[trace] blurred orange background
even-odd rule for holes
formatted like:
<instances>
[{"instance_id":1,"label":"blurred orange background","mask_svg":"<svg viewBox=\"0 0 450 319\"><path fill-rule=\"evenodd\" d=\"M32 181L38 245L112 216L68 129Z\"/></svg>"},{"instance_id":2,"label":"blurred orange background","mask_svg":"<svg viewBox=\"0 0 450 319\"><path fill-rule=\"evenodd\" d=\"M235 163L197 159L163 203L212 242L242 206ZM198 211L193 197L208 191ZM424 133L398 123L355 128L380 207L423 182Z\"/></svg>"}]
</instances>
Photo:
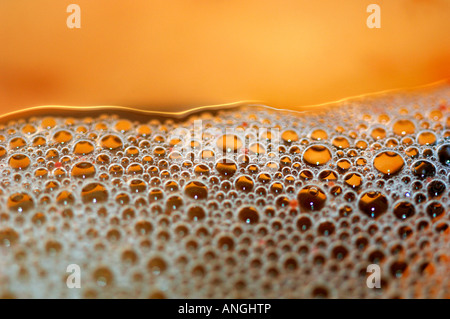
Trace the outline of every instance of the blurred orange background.
<instances>
[{"instance_id":1,"label":"blurred orange background","mask_svg":"<svg viewBox=\"0 0 450 319\"><path fill-rule=\"evenodd\" d=\"M185 0L156 1L144 0L0 0L0 107L3 112L39 105L119 105L161 110L177 111L195 106L233 102L241 100L258 100L276 107L292 107L326 102L364 93L423 84L450 77L450 0L370 0L322 1L299 0L284 1L252 0L203 1ZM367 6L375 2L381 6L381 29L370 29L366 26ZM81 6L81 29L68 29L66 7L73 2Z\"/></svg>"}]
</instances>

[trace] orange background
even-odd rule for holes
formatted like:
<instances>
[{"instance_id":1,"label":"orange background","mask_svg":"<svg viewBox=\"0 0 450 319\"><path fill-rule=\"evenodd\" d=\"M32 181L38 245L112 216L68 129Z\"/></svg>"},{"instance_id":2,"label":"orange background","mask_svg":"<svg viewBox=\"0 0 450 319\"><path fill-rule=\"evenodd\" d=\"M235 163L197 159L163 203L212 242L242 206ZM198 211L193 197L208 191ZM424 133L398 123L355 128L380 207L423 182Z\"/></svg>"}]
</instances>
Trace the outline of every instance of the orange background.
<instances>
[{"instance_id":1,"label":"orange background","mask_svg":"<svg viewBox=\"0 0 450 319\"><path fill-rule=\"evenodd\" d=\"M406 0L386 1L344 0L340 1L320 0L271 1L265 0L163 0L159 1L139 0L1 0L0 5L0 108L4 112L31 106L51 104L66 105L119 105L164 110L178 110L195 106L232 102L242 100L259 100L273 106L288 107L326 102L354 95L382 90L423 84L450 77L450 0ZM81 29L70 29L66 27L67 6L72 3L81 5ZM381 5L381 29L368 29L366 8L371 2Z\"/></svg>"}]
</instances>

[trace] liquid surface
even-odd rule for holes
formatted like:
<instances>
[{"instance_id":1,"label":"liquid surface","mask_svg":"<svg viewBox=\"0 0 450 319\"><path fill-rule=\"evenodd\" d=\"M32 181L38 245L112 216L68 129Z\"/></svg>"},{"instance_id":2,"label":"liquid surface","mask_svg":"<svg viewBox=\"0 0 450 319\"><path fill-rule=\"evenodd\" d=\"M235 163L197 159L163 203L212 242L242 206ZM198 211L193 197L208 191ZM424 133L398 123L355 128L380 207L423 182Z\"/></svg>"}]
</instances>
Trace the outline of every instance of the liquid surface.
<instances>
[{"instance_id":1,"label":"liquid surface","mask_svg":"<svg viewBox=\"0 0 450 319\"><path fill-rule=\"evenodd\" d=\"M450 190L450 87L444 86L425 93L392 94L347 102L339 107L326 107L306 112L291 112L250 105L231 109L203 111L180 118L122 112L61 113L38 110L32 114L17 114L4 118L0 131L1 212L0 217L0 297L165 298L312 298L316 297L367 298L449 298L450 236L449 194ZM369 289L366 284L368 264L379 264L381 268L381 289ZM71 263L81 267L81 289L67 289L67 269Z\"/></svg>"}]
</instances>

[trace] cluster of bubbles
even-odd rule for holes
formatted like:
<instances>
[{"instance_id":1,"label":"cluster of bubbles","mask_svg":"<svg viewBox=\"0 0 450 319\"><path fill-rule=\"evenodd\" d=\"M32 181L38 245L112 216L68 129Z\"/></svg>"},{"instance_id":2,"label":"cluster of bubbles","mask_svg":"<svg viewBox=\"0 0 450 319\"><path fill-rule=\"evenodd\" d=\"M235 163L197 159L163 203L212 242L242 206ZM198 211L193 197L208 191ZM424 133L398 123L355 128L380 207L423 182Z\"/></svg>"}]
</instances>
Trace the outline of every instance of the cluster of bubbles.
<instances>
[{"instance_id":1,"label":"cluster of bubbles","mask_svg":"<svg viewBox=\"0 0 450 319\"><path fill-rule=\"evenodd\" d=\"M143 117L140 121L114 115L95 114L91 117L47 116L43 114L26 118L19 117L0 127L0 297L165 298L233 298L388 297L450 297L450 239L449 201L450 185L450 90L444 89L432 94L405 96L399 94L300 113L277 110L256 106L194 114L183 119ZM81 289L68 289L66 267L75 263L81 267ZM381 289L369 289L366 284L369 264L379 264L381 269ZM215 127L217 134L210 134L205 129L200 139L195 139L194 122L201 120L201 129ZM186 135L173 138L171 131L184 128ZM257 132L265 127L263 136Z\"/></svg>"}]
</instances>

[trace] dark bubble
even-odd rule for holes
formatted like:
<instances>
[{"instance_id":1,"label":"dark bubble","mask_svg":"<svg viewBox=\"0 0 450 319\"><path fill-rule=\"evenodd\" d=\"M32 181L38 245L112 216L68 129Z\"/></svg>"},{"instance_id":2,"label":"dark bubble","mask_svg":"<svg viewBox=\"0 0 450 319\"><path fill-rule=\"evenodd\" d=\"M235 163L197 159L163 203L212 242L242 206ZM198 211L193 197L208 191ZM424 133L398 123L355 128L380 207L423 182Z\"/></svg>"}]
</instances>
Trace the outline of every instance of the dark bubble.
<instances>
[{"instance_id":1,"label":"dark bubble","mask_svg":"<svg viewBox=\"0 0 450 319\"><path fill-rule=\"evenodd\" d=\"M407 219L415 215L415 208L413 204L409 202L405 201L403 201L395 204L394 209L394 214L398 219L403 220Z\"/></svg>"},{"instance_id":2,"label":"dark bubble","mask_svg":"<svg viewBox=\"0 0 450 319\"><path fill-rule=\"evenodd\" d=\"M440 146L437 152L439 160L439 161L442 165L449 166L450 166L450 144L445 144L441 146Z\"/></svg>"},{"instance_id":3,"label":"dark bubble","mask_svg":"<svg viewBox=\"0 0 450 319\"><path fill-rule=\"evenodd\" d=\"M323 190L317 187L313 186L306 186L297 194L297 198L301 208L306 211L316 211L321 210L324 206L327 198Z\"/></svg>"},{"instance_id":4,"label":"dark bubble","mask_svg":"<svg viewBox=\"0 0 450 319\"><path fill-rule=\"evenodd\" d=\"M372 218L377 218L387 211L388 205L388 201L385 195L378 191L370 191L363 194L360 198L359 203L359 207L362 212L368 216Z\"/></svg>"},{"instance_id":5,"label":"dark bubble","mask_svg":"<svg viewBox=\"0 0 450 319\"><path fill-rule=\"evenodd\" d=\"M427 191L430 198L437 198L441 196L445 191L446 190L446 186L445 183L439 180L435 180L435 181L430 182L427 187Z\"/></svg>"},{"instance_id":6,"label":"dark bubble","mask_svg":"<svg viewBox=\"0 0 450 319\"><path fill-rule=\"evenodd\" d=\"M431 162L424 160L420 160L416 162L411 166L411 170L414 175L422 179L435 176L436 172L436 170L435 166Z\"/></svg>"},{"instance_id":7,"label":"dark bubble","mask_svg":"<svg viewBox=\"0 0 450 319\"><path fill-rule=\"evenodd\" d=\"M240 210L238 214L239 220L247 224L254 224L258 223L259 219L259 214L256 208L255 207L247 206L249 207L244 207Z\"/></svg>"}]
</instances>

